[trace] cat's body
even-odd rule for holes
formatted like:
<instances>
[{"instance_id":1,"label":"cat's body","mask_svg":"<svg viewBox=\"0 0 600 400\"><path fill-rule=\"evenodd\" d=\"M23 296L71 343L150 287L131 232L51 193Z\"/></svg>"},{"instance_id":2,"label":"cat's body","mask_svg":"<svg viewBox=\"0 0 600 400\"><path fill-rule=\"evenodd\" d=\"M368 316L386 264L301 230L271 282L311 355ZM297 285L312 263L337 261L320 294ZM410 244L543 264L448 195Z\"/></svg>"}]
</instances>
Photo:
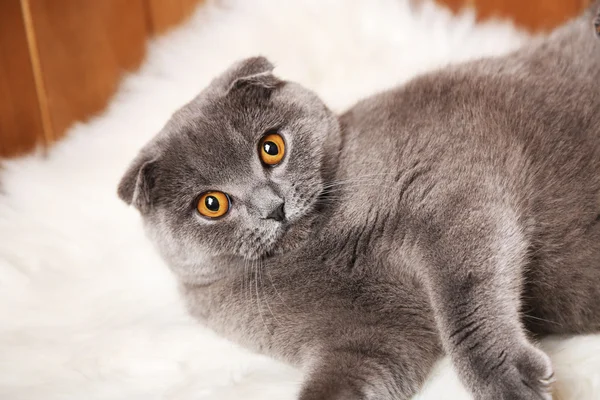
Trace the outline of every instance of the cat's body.
<instances>
[{"instance_id":1,"label":"cat's body","mask_svg":"<svg viewBox=\"0 0 600 400\"><path fill-rule=\"evenodd\" d=\"M307 368L309 373L301 396L302 400L407 399L416 392L443 351L449 354L462 379L479 399L550 399L547 389L553 377L550 362L528 341L523 324L534 334L595 332L600 330L600 60L600 42L593 37L589 18L583 18L507 57L477 61L419 77L403 87L363 100L335 121L315 99L294 87L282 90L264 58L234 68L213 84L222 89L211 89L176 116L166 131L140 155L121 185L120 196L142 209L150 233L179 277L192 313L218 332L253 349ZM287 136L293 151L319 143L313 159L291 155L281 169L300 168L306 173L288 188L278 170L266 170L264 179L280 197L294 199L288 231L243 229L265 252L240 258L241 245L233 244L232 251L205 256L206 238L193 237L193 226L169 213L186 207L171 198L186 197L180 184L194 179L194 167L202 173L212 165L194 165L192 146L204 143L196 131L216 125L203 122L217 111L229 116L227 107L260 119L256 110L270 108L273 101L276 114L295 120L294 129L318 131L313 138ZM240 171L215 184L240 198L253 195L239 188L252 180ZM256 122L232 114L230 126L237 131ZM278 90L296 99L302 112L294 115ZM235 97L213 109L207 99L214 95ZM292 130L274 118L260 125L263 133L273 124ZM207 222L203 235L229 220ZM273 237L282 245L267 245L261 237ZM307 110L320 116L313 121L305 121ZM253 137L245 149L256 149ZM196 241L202 250L190 249ZM320 173L319 181L309 173Z\"/></svg>"}]
</instances>

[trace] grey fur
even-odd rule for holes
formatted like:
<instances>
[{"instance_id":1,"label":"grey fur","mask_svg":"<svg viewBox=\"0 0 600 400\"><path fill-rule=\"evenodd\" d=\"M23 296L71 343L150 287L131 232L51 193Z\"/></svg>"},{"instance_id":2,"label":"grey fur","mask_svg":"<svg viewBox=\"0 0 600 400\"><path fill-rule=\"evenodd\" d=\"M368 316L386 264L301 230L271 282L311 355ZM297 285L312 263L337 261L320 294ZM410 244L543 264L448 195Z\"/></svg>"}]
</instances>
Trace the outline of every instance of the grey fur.
<instances>
[{"instance_id":1,"label":"grey fur","mask_svg":"<svg viewBox=\"0 0 600 400\"><path fill-rule=\"evenodd\" d=\"M269 61L257 57L234 65L173 117L161 133L142 151L120 183L119 195L141 210L148 233L178 277L191 313L221 334L248 347L306 368L307 378L300 396L302 400L405 399L415 394L438 359L446 352L475 399L550 399L551 361L533 344L531 335L597 332L600 325L600 42L592 32L589 14L506 57L480 60L422 76L405 85L364 100L337 118L314 94L298 85L275 78ZM198 216L194 203L201 192L217 189L232 195L232 212L216 222ZM275 168L264 168L257 157L257 142L270 129L277 129L288 141L286 160ZM261 219L276 199L285 199L286 222Z\"/></svg>"}]
</instances>

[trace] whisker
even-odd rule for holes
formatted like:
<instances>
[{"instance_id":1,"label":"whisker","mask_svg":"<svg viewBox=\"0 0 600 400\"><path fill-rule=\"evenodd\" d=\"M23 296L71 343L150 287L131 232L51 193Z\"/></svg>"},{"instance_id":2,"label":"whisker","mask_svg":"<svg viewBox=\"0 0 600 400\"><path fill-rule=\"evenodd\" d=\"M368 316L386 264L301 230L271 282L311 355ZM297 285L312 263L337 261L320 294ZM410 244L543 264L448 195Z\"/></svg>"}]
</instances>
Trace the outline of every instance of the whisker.
<instances>
[{"instance_id":1,"label":"whisker","mask_svg":"<svg viewBox=\"0 0 600 400\"><path fill-rule=\"evenodd\" d=\"M372 179L381 175L373 175L371 176L365 176L352 178L341 180L335 180L330 182L323 185L324 188L332 187L342 185L349 183L358 182L368 182L366 183L372 182ZM390 182L392 181L388 181L386 182Z\"/></svg>"},{"instance_id":2,"label":"whisker","mask_svg":"<svg viewBox=\"0 0 600 400\"><path fill-rule=\"evenodd\" d=\"M542 318L538 317L522 312L521 314L526 318L529 318L537 320L554 324L562 327L562 326L563 325L558 322Z\"/></svg>"},{"instance_id":3,"label":"whisker","mask_svg":"<svg viewBox=\"0 0 600 400\"><path fill-rule=\"evenodd\" d=\"M348 188L374 187L393 190L400 190L400 188L391 186L382 185L377 183L350 183L343 186L332 188L328 188L324 189L322 193L325 194L329 193L333 193L346 190Z\"/></svg>"},{"instance_id":4,"label":"whisker","mask_svg":"<svg viewBox=\"0 0 600 400\"><path fill-rule=\"evenodd\" d=\"M242 279L242 293L245 301L248 305L248 297L247 293L248 281L249 278L248 273L248 261L245 257L244 260L244 271Z\"/></svg>"},{"instance_id":5,"label":"whisker","mask_svg":"<svg viewBox=\"0 0 600 400\"><path fill-rule=\"evenodd\" d=\"M279 298L284 306L285 307L290 311L292 311L285 301L276 287L272 278L272 276L269 271L268 269L265 269L267 276L276 294Z\"/></svg>"},{"instance_id":6,"label":"whisker","mask_svg":"<svg viewBox=\"0 0 600 400\"><path fill-rule=\"evenodd\" d=\"M252 269L254 273L254 279L255 287L257 298L256 305L257 303L257 309L261 319L264 327L267 332L269 332L269 330L264 318L260 304L260 298L258 288L258 280L257 269L257 265L253 259L252 265Z\"/></svg>"},{"instance_id":7,"label":"whisker","mask_svg":"<svg viewBox=\"0 0 600 400\"><path fill-rule=\"evenodd\" d=\"M258 270L260 282L260 287L263 288L263 294L265 293L264 290L264 285L262 272L264 268L264 263L263 265L262 260L259 260L258 265ZM264 301L267 306L271 315L277 324L280 326L279 321L273 312L271 307L269 304L267 295L264 295Z\"/></svg>"}]
</instances>

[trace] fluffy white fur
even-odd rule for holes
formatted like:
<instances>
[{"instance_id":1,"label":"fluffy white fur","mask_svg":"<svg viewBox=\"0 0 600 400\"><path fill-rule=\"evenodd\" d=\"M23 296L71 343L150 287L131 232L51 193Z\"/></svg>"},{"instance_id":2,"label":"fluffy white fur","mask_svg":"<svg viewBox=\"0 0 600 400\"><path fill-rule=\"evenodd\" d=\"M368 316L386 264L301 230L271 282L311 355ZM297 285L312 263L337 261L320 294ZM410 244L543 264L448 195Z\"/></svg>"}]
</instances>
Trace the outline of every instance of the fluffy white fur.
<instances>
[{"instance_id":1,"label":"fluffy white fur","mask_svg":"<svg viewBox=\"0 0 600 400\"><path fill-rule=\"evenodd\" d=\"M503 53L518 46L526 37L504 22L476 25L470 12L455 18L447 11L427 2L422 9L411 9L408 0L242 0L204 6L186 25L151 44L147 61L139 72L125 79L117 96L101 116L72 128L68 137L46 153L7 162L1 176L0 215L0 400L111 400L294 399L302 377L299 371L238 348L196 324L186 314L179 299L173 278L143 235L138 214L121 203L114 194L118 180L137 150L160 128L174 110L192 97L233 60L262 53L277 63L279 74L303 83L319 92L333 108L340 111L362 96L407 80L416 74L445 64L485 55ZM544 341L543 346L552 356L556 366L558 399L600 399L600 336ZM418 399L469 399L446 360L442 361Z\"/></svg>"}]
</instances>

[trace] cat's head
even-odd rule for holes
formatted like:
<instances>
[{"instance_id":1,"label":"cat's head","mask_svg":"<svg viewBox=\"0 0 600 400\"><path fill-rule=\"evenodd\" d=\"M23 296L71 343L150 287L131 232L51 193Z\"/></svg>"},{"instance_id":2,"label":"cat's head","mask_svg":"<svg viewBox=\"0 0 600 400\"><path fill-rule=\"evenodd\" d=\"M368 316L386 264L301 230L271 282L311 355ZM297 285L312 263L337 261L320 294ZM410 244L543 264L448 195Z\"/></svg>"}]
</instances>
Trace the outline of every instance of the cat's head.
<instances>
[{"instance_id":1,"label":"cat's head","mask_svg":"<svg viewBox=\"0 0 600 400\"><path fill-rule=\"evenodd\" d=\"M170 265L180 274L199 280L217 273L215 259L235 257L256 259L300 242L308 233L316 214L315 209L327 177L335 167L339 144L339 127L334 115L315 94L297 84L281 80L272 73L273 65L263 57L256 57L236 63L214 81L191 102L175 113L160 133L143 148L122 179L118 191L120 198L140 210L148 233Z\"/></svg>"}]
</instances>

